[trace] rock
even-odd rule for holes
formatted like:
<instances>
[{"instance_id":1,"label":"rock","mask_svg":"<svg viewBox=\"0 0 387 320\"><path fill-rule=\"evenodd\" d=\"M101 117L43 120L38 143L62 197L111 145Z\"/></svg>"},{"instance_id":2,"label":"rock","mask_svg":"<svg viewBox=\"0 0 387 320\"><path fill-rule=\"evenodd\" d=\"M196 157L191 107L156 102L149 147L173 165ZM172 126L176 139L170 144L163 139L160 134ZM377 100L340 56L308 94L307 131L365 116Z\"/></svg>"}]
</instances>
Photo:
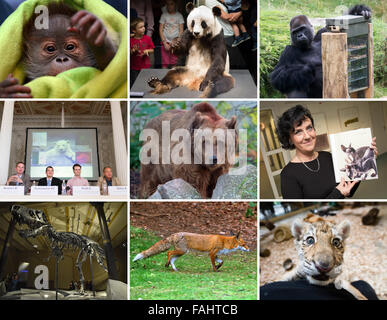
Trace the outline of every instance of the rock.
<instances>
[{"instance_id":1,"label":"rock","mask_svg":"<svg viewBox=\"0 0 387 320\"><path fill-rule=\"evenodd\" d=\"M154 194L149 197L149 199L201 199L200 195L194 187L182 179L177 179L171 180L166 183L158 186L157 190Z\"/></svg>"},{"instance_id":2,"label":"rock","mask_svg":"<svg viewBox=\"0 0 387 320\"><path fill-rule=\"evenodd\" d=\"M127 284L123 282L116 280L108 279L106 293L107 291L107 299L110 300L127 300Z\"/></svg>"},{"instance_id":3,"label":"rock","mask_svg":"<svg viewBox=\"0 0 387 320\"><path fill-rule=\"evenodd\" d=\"M247 165L247 166L235 169L230 170L230 172L219 177L215 188L213 192L212 199L256 199L257 195L257 168L252 165Z\"/></svg>"}]
</instances>

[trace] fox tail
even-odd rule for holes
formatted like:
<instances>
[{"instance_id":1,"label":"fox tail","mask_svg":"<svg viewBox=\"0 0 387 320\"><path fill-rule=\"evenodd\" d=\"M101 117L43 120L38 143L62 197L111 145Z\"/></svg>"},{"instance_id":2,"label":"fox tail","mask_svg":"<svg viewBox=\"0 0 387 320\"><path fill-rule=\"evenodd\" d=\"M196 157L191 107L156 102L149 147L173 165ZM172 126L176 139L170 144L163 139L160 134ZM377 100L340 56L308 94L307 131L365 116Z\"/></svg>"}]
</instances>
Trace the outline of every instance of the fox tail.
<instances>
[{"instance_id":1,"label":"fox tail","mask_svg":"<svg viewBox=\"0 0 387 320\"><path fill-rule=\"evenodd\" d=\"M133 262L152 256L165 251L169 249L172 245L171 237L168 237L164 239L159 241L152 246L146 250L141 252L142 253L137 254L133 260Z\"/></svg>"}]
</instances>

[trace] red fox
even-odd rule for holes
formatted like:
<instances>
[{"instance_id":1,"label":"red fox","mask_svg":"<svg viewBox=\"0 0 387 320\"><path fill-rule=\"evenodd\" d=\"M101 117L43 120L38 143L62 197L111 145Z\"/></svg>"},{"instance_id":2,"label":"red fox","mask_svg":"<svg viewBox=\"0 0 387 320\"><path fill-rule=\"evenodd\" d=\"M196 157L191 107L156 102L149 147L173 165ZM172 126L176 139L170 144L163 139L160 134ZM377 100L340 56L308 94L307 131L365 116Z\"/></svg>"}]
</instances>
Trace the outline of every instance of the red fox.
<instances>
[{"instance_id":1,"label":"red fox","mask_svg":"<svg viewBox=\"0 0 387 320\"><path fill-rule=\"evenodd\" d=\"M240 234L228 236L216 235L207 235L183 232L179 232L171 235L164 239L159 241L148 249L136 255L132 262L149 257L165 251L174 245L174 250L169 251L167 261L165 266L167 267L171 264L174 271L178 271L174 264L175 260L186 253L193 250L195 251L208 252L212 263L213 271L215 272L222 266L223 261L216 256L218 255L227 254L237 250L245 251L249 252L249 249L243 240L240 238ZM214 265L216 261L219 265Z\"/></svg>"}]
</instances>

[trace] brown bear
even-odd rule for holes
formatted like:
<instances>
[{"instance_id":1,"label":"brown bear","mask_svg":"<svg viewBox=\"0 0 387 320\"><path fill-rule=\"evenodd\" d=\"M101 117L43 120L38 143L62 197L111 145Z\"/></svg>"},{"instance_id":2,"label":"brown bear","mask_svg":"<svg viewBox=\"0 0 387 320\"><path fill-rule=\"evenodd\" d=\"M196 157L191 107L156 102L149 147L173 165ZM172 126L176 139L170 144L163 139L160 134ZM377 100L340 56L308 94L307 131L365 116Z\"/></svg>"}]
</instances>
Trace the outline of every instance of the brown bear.
<instances>
[{"instance_id":1,"label":"brown bear","mask_svg":"<svg viewBox=\"0 0 387 320\"><path fill-rule=\"evenodd\" d=\"M217 160L217 145L219 145L218 136L211 136L213 143L213 148L204 148L204 152L198 153L198 144L194 144L194 138L199 129L210 130L212 134L215 129L223 130L225 134L227 129L231 129L234 134L232 136L232 148L236 149L238 139L236 127L236 118L234 115L229 121L218 114L215 108L206 102L195 104L190 110L169 110L150 120L147 124L144 129L152 129L156 131L161 138L162 134L162 121L169 121L170 125L170 135L177 129L185 129L189 132L190 154L191 160L189 164L174 164L171 159L171 164L162 164L162 139L159 139L159 164L155 164L151 162L148 164L141 163L140 178L141 180L139 198L147 198L155 192L159 184L163 184L171 180L181 178L193 186L200 194L202 198L211 198L213 191L220 176L228 172L232 165L227 152L221 161ZM178 142L171 139L169 153L170 154ZM197 160L201 153L202 160L201 163L195 163L194 158ZM212 163L205 163L204 158L212 158ZM226 142L223 139L223 146L228 147Z\"/></svg>"}]
</instances>

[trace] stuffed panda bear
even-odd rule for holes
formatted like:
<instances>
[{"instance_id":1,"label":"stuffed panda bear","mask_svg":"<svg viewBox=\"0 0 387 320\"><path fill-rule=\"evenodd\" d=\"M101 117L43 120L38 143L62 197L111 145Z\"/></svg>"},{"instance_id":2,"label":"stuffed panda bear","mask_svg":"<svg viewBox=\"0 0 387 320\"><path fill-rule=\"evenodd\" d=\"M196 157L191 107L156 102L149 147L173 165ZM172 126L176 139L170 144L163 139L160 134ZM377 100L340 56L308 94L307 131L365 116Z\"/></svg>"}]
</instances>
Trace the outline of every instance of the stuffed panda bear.
<instances>
[{"instance_id":1,"label":"stuffed panda bear","mask_svg":"<svg viewBox=\"0 0 387 320\"><path fill-rule=\"evenodd\" d=\"M199 90L203 92L201 98L212 98L220 94L228 91L234 87L234 79L229 73L229 59L224 39L223 30L216 17L222 13L218 7L211 9L205 6L194 7L192 3L188 3L186 8L189 13L187 20L187 28L180 37L172 40L171 49L173 54L180 55L186 55L186 65L183 67L179 66L175 67L168 71L164 78L160 80L156 77L151 77L148 81L148 85L154 89L151 93L158 94L166 93L179 86L185 86L192 90Z\"/></svg>"}]
</instances>

